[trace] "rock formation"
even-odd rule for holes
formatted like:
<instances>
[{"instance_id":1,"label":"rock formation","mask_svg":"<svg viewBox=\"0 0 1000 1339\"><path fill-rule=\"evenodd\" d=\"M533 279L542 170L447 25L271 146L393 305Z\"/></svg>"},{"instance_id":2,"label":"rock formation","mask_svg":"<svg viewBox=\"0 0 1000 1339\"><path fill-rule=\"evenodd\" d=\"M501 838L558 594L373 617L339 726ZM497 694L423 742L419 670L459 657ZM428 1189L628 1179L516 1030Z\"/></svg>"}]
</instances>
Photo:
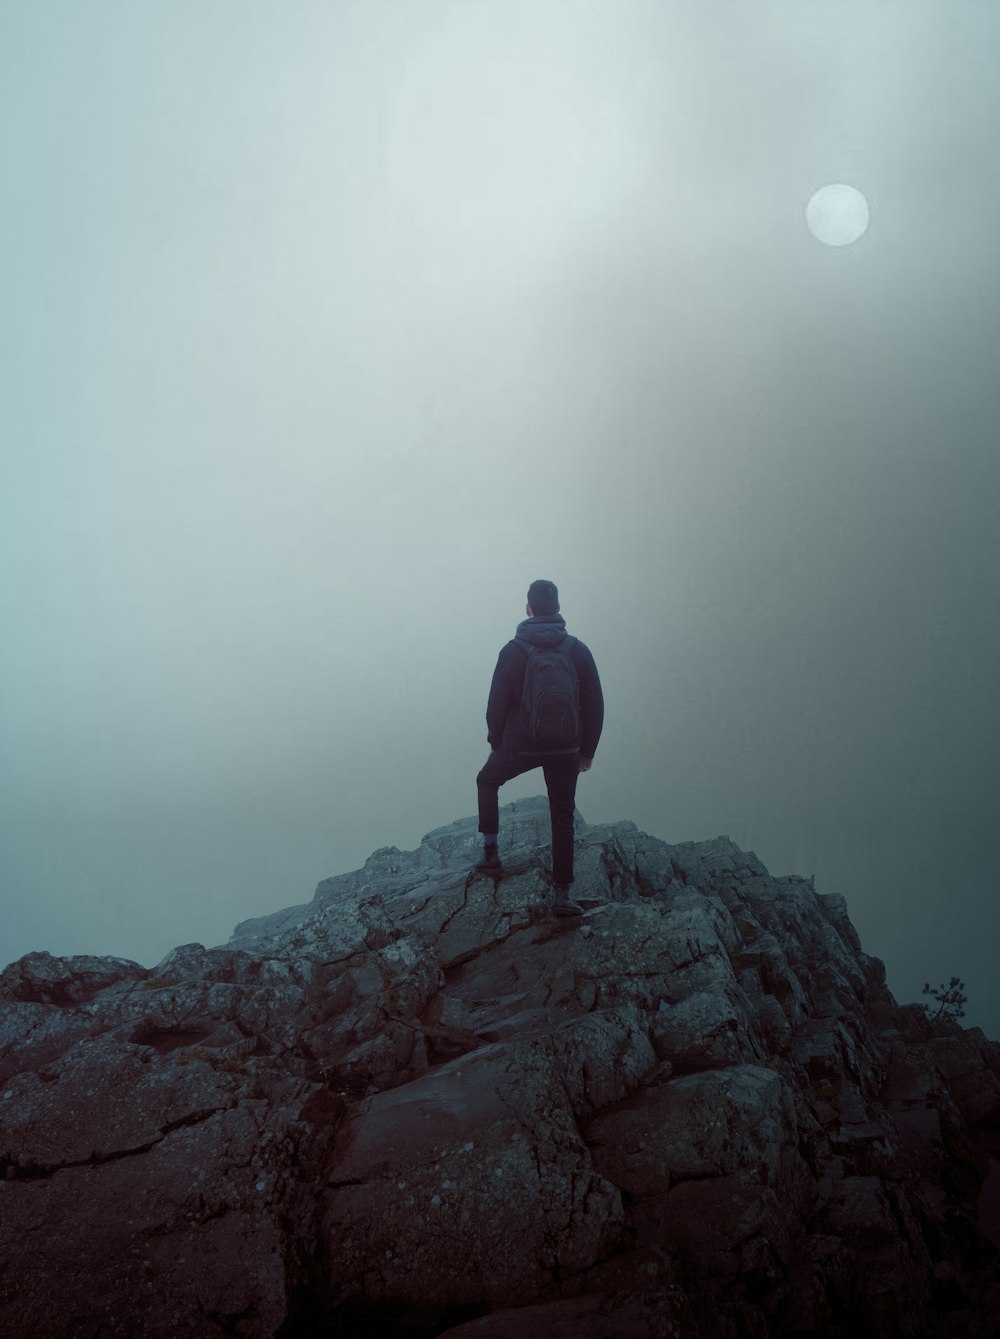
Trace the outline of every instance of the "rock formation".
<instances>
[{"instance_id":1,"label":"rock formation","mask_svg":"<svg viewBox=\"0 0 1000 1339\"><path fill-rule=\"evenodd\" d=\"M727 839L670 846L625 823L577 826L577 896L589 910L581 920L557 921L550 913L548 805L534 798L502 810L503 881L469 875L478 845L472 818L429 833L416 851L378 850L360 870L321 882L312 902L241 924L226 947L178 947L151 971L124 959L29 954L0 973L0 1330L11 1339L75 1336L439 1336L455 1339L736 1337L997 1335L1000 1304L996 1250L976 1224L989 1147L1000 1145L1000 1045L890 997L881 963L863 953L841 896L820 894L803 878L777 878Z\"/></svg>"}]
</instances>

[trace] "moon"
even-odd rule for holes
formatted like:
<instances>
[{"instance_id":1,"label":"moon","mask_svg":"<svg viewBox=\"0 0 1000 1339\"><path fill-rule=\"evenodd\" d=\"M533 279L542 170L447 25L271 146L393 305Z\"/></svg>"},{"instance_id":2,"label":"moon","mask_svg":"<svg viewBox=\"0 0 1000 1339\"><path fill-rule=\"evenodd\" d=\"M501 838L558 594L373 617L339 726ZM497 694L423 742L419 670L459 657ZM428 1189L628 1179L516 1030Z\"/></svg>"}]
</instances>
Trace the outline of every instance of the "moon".
<instances>
[{"instance_id":1,"label":"moon","mask_svg":"<svg viewBox=\"0 0 1000 1339\"><path fill-rule=\"evenodd\" d=\"M833 247L842 247L854 243L866 232L869 221L869 207L865 196L854 187L840 182L821 187L811 197L806 207L806 222L810 231L820 242Z\"/></svg>"}]
</instances>

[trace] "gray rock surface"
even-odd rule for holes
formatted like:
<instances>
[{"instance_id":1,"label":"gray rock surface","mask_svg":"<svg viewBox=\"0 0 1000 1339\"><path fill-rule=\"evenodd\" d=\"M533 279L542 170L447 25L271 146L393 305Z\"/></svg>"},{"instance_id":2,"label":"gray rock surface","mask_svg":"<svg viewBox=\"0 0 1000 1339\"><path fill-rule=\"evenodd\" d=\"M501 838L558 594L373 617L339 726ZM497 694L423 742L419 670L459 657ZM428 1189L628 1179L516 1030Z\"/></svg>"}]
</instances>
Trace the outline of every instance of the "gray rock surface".
<instances>
[{"instance_id":1,"label":"gray rock surface","mask_svg":"<svg viewBox=\"0 0 1000 1339\"><path fill-rule=\"evenodd\" d=\"M881 964L863 953L841 896L820 894L803 878L777 878L726 838L670 846L625 823L577 826L577 921L550 915L548 803L533 798L501 811L502 881L470 874L479 844L472 818L433 831L415 851L377 850L360 870L323 881L311 902L240 924L226 947L180 946L152 970L120 959L29 954L0 974L0 1328L6 1336L449 1336L453 1339L782 1336L986 1336L1000 1334L998 1253L978 1228L977 1205L991 1150L1000 1147L1000 1045L891 999Z\"/></svg>"}]
</instances>

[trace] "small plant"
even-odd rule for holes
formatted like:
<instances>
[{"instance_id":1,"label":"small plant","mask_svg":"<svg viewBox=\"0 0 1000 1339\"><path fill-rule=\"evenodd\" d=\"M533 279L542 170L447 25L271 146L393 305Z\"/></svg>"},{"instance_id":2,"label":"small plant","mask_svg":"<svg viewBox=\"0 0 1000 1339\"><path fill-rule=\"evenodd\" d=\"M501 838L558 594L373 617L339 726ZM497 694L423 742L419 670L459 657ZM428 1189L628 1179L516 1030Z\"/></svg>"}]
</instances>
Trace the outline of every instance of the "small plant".
<instances>
[{"instance_id":1,"label":"small plant","mask_svg":"<svg viewBox=\"0 0 1000 1339\"><path fill-rule=\"evenodd\" d=\"M964 983L956 976L952 976L946 987L944 983L933 989L929 983L924 984L922 994L931 996L938 1004L935 1011L930 1004L924 1003L923 1007L933 1020L940 1017L961 1018L965 1015L964 1005L967 1001Z\"/></svg>"}]
</instances>

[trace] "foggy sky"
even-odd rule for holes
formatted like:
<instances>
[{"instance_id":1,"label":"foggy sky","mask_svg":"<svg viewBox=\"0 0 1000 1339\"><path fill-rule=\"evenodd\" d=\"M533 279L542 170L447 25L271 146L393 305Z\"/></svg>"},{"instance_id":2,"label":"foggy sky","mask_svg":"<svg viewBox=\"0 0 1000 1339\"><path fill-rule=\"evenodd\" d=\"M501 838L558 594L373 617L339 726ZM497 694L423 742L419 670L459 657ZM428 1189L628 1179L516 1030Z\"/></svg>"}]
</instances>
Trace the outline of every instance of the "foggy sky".
<instances>
[{"instance_id":1,"label":"foggy sky","mask_svg":"<svg viewBox=\"0 0 1000 1339\"><path fill-rule=\"evenodd\" d=\"M1000 13L988 0L673 3L669 0L201 2L35 0L0 8L0 608L0 964L33 950L122 954L151 966L178 942L223 943L237 921L309 899L318 880L475 811L475 774L486 755L485 700L498 649L514 632L532 578L557 581L569 629L592 647L605 686L607 728L577 805L589 822L626 818L670 842L727 834L777 873L815 874L817 891L843 893L866 950L886 961L890 988L904 1002L956 972L968 983L969 1021L1000 1037L995 779L998 573L997 348L1000 323L996 58ZM872 225L852 247L824 248L805 230L804 205L820 185L841 180L865 192ZM500 802L544 790L538 772L505 786Z\"/></svg>"}]
</instances>

